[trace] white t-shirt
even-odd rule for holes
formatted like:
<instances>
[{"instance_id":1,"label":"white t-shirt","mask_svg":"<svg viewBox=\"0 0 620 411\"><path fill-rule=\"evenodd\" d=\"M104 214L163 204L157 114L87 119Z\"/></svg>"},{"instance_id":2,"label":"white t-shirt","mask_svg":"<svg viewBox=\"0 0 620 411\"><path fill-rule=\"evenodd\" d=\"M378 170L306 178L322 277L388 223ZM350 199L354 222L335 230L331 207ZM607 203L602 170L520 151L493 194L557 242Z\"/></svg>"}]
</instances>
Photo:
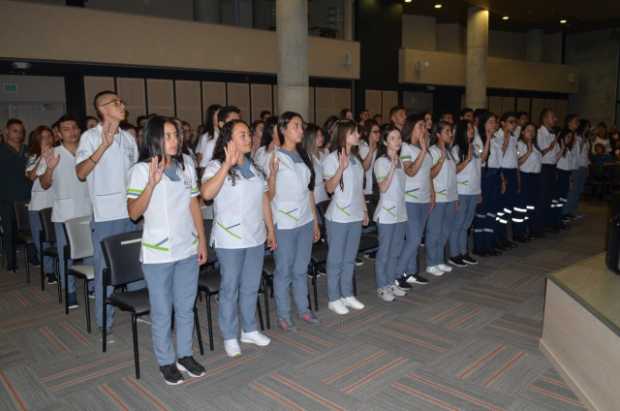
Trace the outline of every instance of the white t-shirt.
<instances>
[{"instance_id":1,"label":"white t-shirt","mask_svg":"<svg viewBox=\"0 0 620 411\"><path fill-rule=\"evenodd\" d=\"M491 142L491 146L495 145L495 152L500 155L499 162L500 168L505 169L514 169L518 168L517 147L517 137L511 135L505 151L502 150L504 143L504 133L502 129L501 129L496 132L494 137Z\"/></svg>"},{"instance_id":2,"label":"white t-shirt","mask_svg":"<svg viewBox=\"0 0 620 411\"><path fill-rule=\"evenodd\" d=\"M458 197L456 171L456 162L447 149L446 152L446 157L440 171L433 180L435 193L436 193L436 201L437 203L458 201ZM438 162L441 156L441 149L436 145L432 145L429 150L434 166Z\"/></svg>"},{"instance_id":3,"label":"white t-shirt","mask_svg":"<svg viewBox=\"0 0 620 411\"><path fill-rule=\"evenodd\" d=\"M541 126L538 130L536 138L538 147L542 150L546 150L556 139L555 134L551 133L545 126ZM558 155L560 152L560 146L556 143L553 149L548 152L543 156L542 160L542 164L553 165L557 163L558 159Z\"/></svg>"},{"instance_id":4,"label":"white t-shirt","mask_svg":"<svg viewBox=\"0 0 620 411\"><path fill-rule=\"evenodd\" d=\"M474 140L474 145L471 159L465 168L461 172L457 174L457 191L459 195L476 195L481 194L481 167L480 154ZM460 159L459 154L460 150L458 146L453 146L452 151L453 156L457 164L460 163Z\"/></svg>"},{"instance_id":5,"label":"white t-shirt","mask_svg":"<svg viewBox=\"0 0 620 411\"><path fill-rule=\"evenodd\" d=\"M590 156L590 143L585 139L581 136L577 135L575 145L578 147L577 164L578 167L585 167L585 168L589 167L590 163L589 154Z\"/></svg>"},{"instance_id":6,"label":"white t-shirt","mask_svg":"<svg viewBox=\"0 0 620 411\"><path fill-rule=\"evenodd\" d=\"M52 174L52 183L50 189L53 193L53 205L51 221L60 223L75 218L89 216L92 214L91 202L89 197L88 184L79 180L76 173L76 167L77 161L73 154L62 145L53 148L55 155L59 155L59 162Z\"/></svg>"},{"instance_id":7,"label":"white t-shirt","mask_svg":"<svg viewBox=\"0 0 620 411\"><path fill-rule=\"evenodd\" d=\"M317 204L330 199L325 189L324 179L323 178L322 163L321 159L313 155L312 157L313 161L313 165L315 174L315 185L314 192L315 204Z\"/></svg>"},{"instance_id":8,"label":"white t-shirt","mask_svg":"<svg viewBox=\"0 0 620 411\"><path fill-rule=\"evenodd\" d=\"M209 133L203 133L199 138L195 150L196 153L199 153L204 157L206 150L208 141L212 140ZM214 132L215 137L219 136L219 130L217 128Z\"/></svg>"},{"instance_id":9,"label":"white t-shirt","mask_svg":"<svg viewBox=\"0 0 620 411\"><path fill-rule=\"evenodd\" d=\"M364 172L363 167L359 159L350 154L348 167L344 171L342 177L342 184L337 185L328 208L325 215L326 219L339 223L346 223L363 221L364 217L365 201L363 191L363 184ZM325 180L328 180L336 174L339 164L338 152L334 151L325 157L323 164L323 176Z\"/></svg>"},{"instance_id":10,"label":"white t-shirt","mask_svg":"<svg viewBox=\"0 0 620 411\"><path fill-rule=\"evenodd\" d=\"M258 149L254 155L254 162L259 169L266 175L269 169L269 160L271 159L271 155L274 151L268 152L267 150L267 146L263 146Z\"/></svg>"},{"instance_id":11,"label":"white t-shirt","mask_svg":"<svg viewBox=\"0 0 620 411\"><path fill-rule=\"evenodd\" d=\"M542 164L542 155L538 149L533 145L532 151L525 162L521 164L519 168L521 172L528 173L532 173L536 174L541 172ZM518 157L521 157L527 153L528 149L527 145L522 141L518 141L517 146L517 153Z\"/></svg>"},{"instance_id":12,"label":"white t-shirt","mask_svg":"<svg viewBox=\"0 0 620 411\"><path fill-rule=\"evenodd\" d=\"M44 209L53 207L53 193L50 187L46 190L42 188L40 181L40 177L44 174L47 169L47 164L42 157L39 162L39 156L33 156L29 158L26 172L29 172L33 170L36 165L36 174L37 178L34 180L31 191L31 199L28 208L31 211L38 211Z\"/></svg>"},{"instance_id":13,"label":"white t-shirt","mask_svg":"<svg viewBox=\"0 0 620 411\"><path fill-rule=\"evenodd\" d=\"M558 169L566 171L571 171L577 169L577 147L573 145L573 149L567 149L564 155L560 155L560 158L558 159L557 166Z\"/></svg>"},{"instance_id":14,"label":"white t-shirt","mask_svg":"<svg viewBox=\"0 0 620 411\"><path fill-rule=\"evenodd\" d=\"M200 166L202 168L206 167L206 165L213 157L214 149L216 144L219 137L219 130L216 130L214 134L215 138L208 138L208 134L202 135L207 137L205 140L204 144L201 148L200 152L202 156Z\"/></svg>"},{"instance_id":15,"label":"white t-shirt","mask_svg":"<svg viewBox=\"0 0 620 411\"><path fill-rule=\"evenodd\" d=\"M87 178L88 188L91 201L93 205L95 222L111 221L128 218L126 199L127 186L129 181L129 174L132 167L138 160L138 148L132 135L123 130L119 129L112 144L104 153ZM102 124L96 126L86 131L82 134L76 156L76 165L86 161L101 146L102 136Z\"/></svg>"},{"instance_id":16,"label":"white t-shirt","mask_svg":"<svg viewBox=\"0 0 620 411\"><path fill-rule=\"evenodd\" d=\"M376 160L377 151L375 150L372 157L371 163L368 170L365 171L365 175L364 192L365 195L373 195L373 167ZM365 160L368 155L370 151L369 145L366 141L362 140L359 145L359 153L362 160Z\"/></svg>"},{"instance_id":17,"label":"white t-shirt","mask_svg":"<svg viewBox=\"0 0 620 411\"><path fill-rule=\"evenodd\" d=\"M141 257L143 264L169 263L185 259L197 253L198 237L190 209L191 199L199 195L196 173L193 167L184 167L176 166L176 181L164 174L160 182L155 186L149 203L144 213L144 222L142 238ZM127 199L136 199L141 195L149 180L149 162L139 162L132 168L129 186L127 192Z\"/></svg>"},{"instance_id":18,"label":"white t-shirt","mask_svg":"<svg viewBox=\"0 0 620 411\"><path fill-rule=\"evenodd\" d=\"M279 230L294 229L307 224L313 220L313 216L310 204L310 192L308 188L311 176L311 171L301 159L297 153L289 153L282 149L277 149L271 156L277 156L279 163L275 184L276 186L276 194L272 201L272 207L274 224Z\"/></svg>"},{"instance_id":19,"label":"white t-shirt","mask_svg":"<svg viewBox=\"0 0 620 411\"><path fill-rule=\"evenodd\" d=\"M405 201L411 203L431 203L431 169L434 162L428 152L419 170L413 177L406 176L405 191ZM401 153L400 158L404 166L411 162L415 162L421 152L421 148L404 142L401 147Z\"/></svg>"},{"instance_id":20,"label":"white t-shirt","mask_svg":"<svg viewBox=\"0 0 620 411\"><path fill-rule=\"evenodd\" d=\"M227 176L220 190L214 199L214 217L213 230L211 234L211 243L215 248L232 249L237 249L255 247L265 243L266 237L266 232L263 214L263 196L268 189L266 181L261 173L252 165L250 169L252 175L247 178L242 176L241 171L235 171L236 177L233 186L233 180L231 176ZM221 167L221 163L217 160L211 160L204 171L202 181L205 182L217 174Z\"/></svg>"},{"instance_id":21,"label":"white t-shirt","mask_svg":"<svg viewBox=\"0 0 620 411\"><path fill-rule=\"evenodd\" d=\"M390 224L399 223L407 221L407 214L405 200L405 191L406 177L402 164L399 159L399 167L396 168L390 184L387 191L380 193L380 198L376 209L373 218L375 222L383 224ZM382 182L389 174L391 167L391 161L385 155L375 160L374 167L374 172L378 183Z\"/></svg>"}]
</instances>

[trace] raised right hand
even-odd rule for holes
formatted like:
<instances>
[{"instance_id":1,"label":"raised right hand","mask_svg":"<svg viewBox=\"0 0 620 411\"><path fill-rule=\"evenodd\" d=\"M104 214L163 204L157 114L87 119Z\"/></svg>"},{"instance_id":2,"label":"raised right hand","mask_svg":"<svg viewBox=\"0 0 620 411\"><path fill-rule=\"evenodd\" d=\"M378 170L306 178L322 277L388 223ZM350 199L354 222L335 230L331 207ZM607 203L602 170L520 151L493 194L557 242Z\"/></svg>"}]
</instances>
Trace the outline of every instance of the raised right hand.
<instances>
[{"instance_id":1,"label":"raised right hand","mask_svg":"<svg viewBox=\"0 0 620 411\"><path fill-rule=\"evenodd\" d=\"M159 162L158 157L153 157L149 164L149 177L148 184L154 187L161 181L164 171L164 161Z\"/></svg>"},{"instance_id":2,"label":"raised right hand","mask_svg":"<svg viewBox=\"0 0 620 411\"><path fill-rule=\"evenodd\" d=\"M345 148L343 148L340 153L339 160L339 168L343 171L348 167L349 163L349 158Z\"/></svg>"},{"instance_id":3,"label":"raised right hand","mask_svg":"<svg viewBox=\"0 0 620 411\"><path fill-rule=\"evenodd\" d=\"M227 145L224 149L225 153L225 164L230 168L231 168L237 165L241 155L236 145L231 141Z\"/></svg>"}]
</instances>

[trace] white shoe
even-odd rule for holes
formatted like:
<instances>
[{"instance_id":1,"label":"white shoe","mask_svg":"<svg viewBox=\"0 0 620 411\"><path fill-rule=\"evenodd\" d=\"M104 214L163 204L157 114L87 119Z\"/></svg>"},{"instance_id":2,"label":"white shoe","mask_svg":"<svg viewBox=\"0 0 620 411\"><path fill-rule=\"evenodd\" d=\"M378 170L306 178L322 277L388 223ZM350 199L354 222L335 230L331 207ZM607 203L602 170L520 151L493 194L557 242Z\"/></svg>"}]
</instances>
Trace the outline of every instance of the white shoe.
<instances>
[{"instance_id":1,"label":"white shoe","mask_svg":"<svg viewBox=\"0 0 620 411\"><path fill-rule=\"evenodd\" d=\"M436 276L441 276L445 273L438 267L440 266L430 266L426 268L426 272L429 274Z\"/></svg>"},{"instance_id":2,"label":"white shoe","mask_svg":"<svg viewBox=\"0 0 620 411\"><path fill-rule=\"evenodd\" d=\"M442 263L437 266L439 269L445 272L449 272L453 271L453 268L448 265Z\"/></svg>"},{"instance_id":3,"label":"white shoe","mask_svg":"<svg viewBox=\"0 0 620 411\"><path fill-rule=\"evenodd\" d=\"M241 355L241 350L238 342L237 339L230 339L228 340L224 340L224 348L227 355L232 358L236 357Z\"/></svg>"},{"instance_id":4,"label":"white shoe","mask_svg":"<svg viewBox=\"0 0 620 411\"><path fill-rule=\"evenodd\" d=\"M349 296L351 297L341 298L342 303L347 307L352 308L356 310L361 310L365 308L365 305L358 300L353 296Z\"/></svg>"},{"instance_id":5,"label":"white shoe","mask_svg":"<svg viewBox=\"0 0 620 411\"><path fill-rule=\"evenodd\" d=\"M340 299L328 303L328 309L339 315L344 315L349 313L349 311L342 301Z\"/></svg>"},{"instance_id":6,"label":"white shoe","mask_svg":"<svg viewBox=\"0 0 620 411\"><path fill-rule=\"evenodd\" d=\"M391 285L390 288L393 295L397 297L403 297L407 295L407 292L402 289L396 285Z\"/></svg>"},{"instance_id":7,"label":"white shoe","mask_svg":"<svg viewBox=\"0 0 620 411\"><path fill-rule=\"evenodd\" d=\"M241 343L254 344L261 347L268 346L271 340L265 335L257 331L246 333L242 331L241 334Z\"/></svg>"},{"instance_id":8,"label":"white shoe","mask_svg":"<svg viewBox=\"0 0 620 411\"><path fill-rule=\"evenodd\" d=\"M391 286L385 286L387 287L377 289L377 296L386 302L390 302L394 301L394 294L393 294Z\"/></svg>"}]
</instances>

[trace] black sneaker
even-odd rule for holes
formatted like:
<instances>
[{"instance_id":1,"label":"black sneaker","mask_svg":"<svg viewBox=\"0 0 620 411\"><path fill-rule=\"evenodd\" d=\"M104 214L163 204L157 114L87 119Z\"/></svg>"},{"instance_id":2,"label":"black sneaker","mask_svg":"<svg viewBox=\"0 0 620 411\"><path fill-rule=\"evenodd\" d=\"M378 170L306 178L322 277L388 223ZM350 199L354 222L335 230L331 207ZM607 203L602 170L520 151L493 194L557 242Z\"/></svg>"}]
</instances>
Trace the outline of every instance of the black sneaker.
<instances>
[{"instance_id":1,"label":"black sneaker","mask_svg":"<svg viewBox=\"0 0 620 411\"><path fill-rule=\"evenodd\" d=\"M409 291L412 287L407 281L407 277L402 276L400 277L394 281L394 285L404 291Z\"/></svg>"},{"instance_id":2,"label":"black sneaker","mask_svg":"<svg viewBox=\"0 0 620 411\"><path fill-rule=\"evenodd\" d=\"M412 284L416 284L425 285L429 283L429 280L417 273L407 276L407 283Z\"/></svg>"},{"instance_id":3,"label":"black sneaker","mask_svg":"<svg viewBox=\"0 0 620 411\"><path fill-rule=\"evenodd\" d=\"M47 276L47 284L49 285L53 285L57 284L57 281L56 276L57 275L48 273Z\"/></svg>"},{"instance_id":4,"label":"black sneaker","mask_svg":"<svg viewBox=\"0 0 620 411\"><path fill-rule=\"evenodd\" d=\"M459 254L458 256L452 257L448 259L449 264L450 264L457 267L466 267L467 265L466 263L462 261L462 258Z\"/></svg>"},{"instance_id":5,"label":"black sneaker","mask_svg":"<svg viewBox=\"0 0 620 411\"><path fill-rule=\"evenodd\" d=\"M469 265L477 265L478 263L479 262L468 254L465 255L460 259L465 263Z\"/></svg>"},{"instance_id":6,"label":"black sneaker","mask_svg":"<svg viewBox=\"0 0 620 411\"><path fill-rule=\"evenodd\" d=\"M179 371L175 363L163 366L160 366L160 371L163 377L166 384L171 385L178 385L183 383L184 381L183 375Z\"/></svg>"},{"instance_id":7,"label":"black sneaker","mask_svg":"<svg viewBox=\"0 0 620 411\"><path fill-rule=\"evenodd\" d=\"M69 309L75 309L79 307L79 305L77 301L77 297L75 292L71 293L69 293L67 297L67 304Z\"/></svg>"},{"instance_id":8,"label":"black sneaker","mask_svg":"<svg viewBox=\"0 0 620 411\"><path fill-rule=\"evenodd\" d=\"M355 262L355 266L361 266L365 263L364 262L361 258L357 257L356 256Z\"/></svg>"},{"instance_id":9,"label":"black sneaker","mask_svg":"<svg viewBox=\"0 0 620 411\"><path fill-rule=\"evenodd\" d=\"M202 365L195 361L195 360L191 355L186 357L180 358L177 361L176 366L179 371L188 373L192 377L201 377L205 375L205 369Z\"/></svg>"}]
</instances>

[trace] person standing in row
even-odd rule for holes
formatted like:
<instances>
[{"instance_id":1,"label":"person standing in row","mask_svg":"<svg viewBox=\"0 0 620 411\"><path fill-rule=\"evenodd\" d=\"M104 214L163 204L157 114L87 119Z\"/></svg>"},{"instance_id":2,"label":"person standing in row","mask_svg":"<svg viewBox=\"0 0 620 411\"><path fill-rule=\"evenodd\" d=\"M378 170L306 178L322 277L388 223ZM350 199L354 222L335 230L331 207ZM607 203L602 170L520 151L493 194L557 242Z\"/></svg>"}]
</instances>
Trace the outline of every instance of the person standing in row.
<instances>
[{"instance_id":1,"label":"person standing in row","mask_svg":"<svg viewBox=\"0 0 620 411\"><path fill-rule=\"evenodd\" d=\"M198 137L198 141L195 148L195 152L197 157L197 165L203 164L203 159L207 150L207 146L210 141L216 140L219 134L219 128L218 115L222 106L218 104L212 104L207 109L205 116L205 132Z\"/></svg>"},{"instance_id":2,"label":"person standing in row","mask_svg":"<svg viewBox=\"0 0 620 411\"><path fill-rule=\"evenodd\" d=\"M373 187L374 183L373 176L373 169L377 156L378 145L380 134L379 125L372 120L368 120L361 128L362 134L358 150L365 171L364 180L364 196L373 196Z\"/></svg>"},{"instance_id":3,"label":"person standing in row","mask_svg":"<svg viewBox=\"0 0 620 411\"><path fill-rule=\"evenodd\" d=\"M103 317L103 299L112 293L112 287L108 287L104 296L102 275L105 264L100 243L105 238L134 230L136 226L129 219L126 202L126 195L130 169L138 160L138 149L134 138L128 133L119 128L119 124L126 117L125 104L113 91L102 91L94 97L94 106L101 123L83 133L76 154L76 175L82 181L86 181L93 210L92 236L94 249L96 316L97 325L101 328L105 325L108 332L112 325L114 311L112 305L107 305L107 311ZM128 285L127 289L131 291L144 288L144 281L139 281Z\"/></svg>"},{"instance_id":4,"label":"person standing in row","mask_svg":"<svg viewBox=\"0 0 620 411\"><path fill-rule=\"evenodd\" d=\"M328 242L328 253L326 266L328 281L328 308L337 314L342 315L347 314L350 308L360 310L365 307L353 294L353 280L355 261L360 241L362 225L368 225L368 213L363 191L364 170L361 161L353 150L359 143L360 137L357 125L352 121L337 121L335 126L334 137L330 146L330 153L323 162L323 169L326 191L333 194L331 201L326 213L326 223Z\"/></svg>"},{"instance_id":5,"label":"person standing in row","mask_svg":"<svg viewBox=\"0 0 620 411\"><path fill-rule=\"evenodd\" d=\"M545 227L557 231L560 224L558 208L559 204L557 198L555 198L557 178L557 172L556 165L559 158L560 147L558 145L556 136L553 131L557 121L555 114L551 109L547 108L541 112L540 121L540 127L537 132L536 143L540 149L542 154L541 189L539 202L541 207L537 212L541 213L541 217L545 223Z\"/></svg>"},{"instance_id":6,"label":"person standing in row","mask_svg":"<svg viewBox=\"0 0 620 411\"><path fill-rule=\"evenodd\" d=\"M577 148L577 168L573 173L573 189L569 195L569 200L567 206L567 215L572 218L578 218L582 217L577 212L580 199L583 193L588 174L590 162L589 156L591 151L591 143L589 138L590 128L590 124L588 120L580 119L578 128L575 133L575 144Z\"/></svg>"},{"instance_id":7,"label":"person standing in row","mask_svg":"<svg viewBox=\"0 0 620 411\"><path fill-rule=\"evenodd\" d=\"M379 246L375 263L375 272L377 288L377 294L383 301L390 302L396 297L406 296L408 288L399 288L397 265L399 256L403 247L407 222L407 209L405 203L405 182L406 178L400 156L402 141L400 130L391 125L385 125L382 129L374 171L380 193L380 198L372 220L377 223L379 238Z\"/></svg>"},{"instance_id":8,"label":"person standing in row","mask_svg":"<svg viewBox=\"0 0 620 411\"><path fill-rule=\"evenodd\" d=\"M254 164L250 156L252 144L249 126L241 120L232 120L223 126L211 160L205 169L202 179L201 193L204 200L214 200L214 211L215 217L210 241L215 249L220 266L221 280L219 295L220 306L218 323L224 340L224 348L229 358L242 355L238 340L239 326L239 317L241 317L241 342L264 346L270 345L270 339L257 330L256 313L258 290L260 286L266 241L268 247L273 251L277 249L267 185L264 175Z\"/></svg>"},{"instance_id":9,"label":"person standing in row","mask_svg":"<svg viewBox=\"0 0 620 411\"><path fill-rule=\"evenodd\" d=\"M57 252L59 257L59 271L60 279L63 289L67 286L67 306L71 309L78 308L74 276L67 276L67 284L65 284L65 270L67 270L63 256L67 240L64 228L64 222L76 218L90 216L92 212L87 183L79 180L76 171L76 155L80 138L80 131L77 120L66 114L58 122L58 127L62 143L51 151L47 151L44 158L44 163L39 168L41 185L43 189L51 189L53 196L53 204L51 220L54 224Z\"/></svg>"},{"instance_id":10,"label":"person standing in row","mask_svg":"<svg viewBox=\"0 0 620 411\"><path fill-rule=\"evenodd\" d=\"M560 131L558 138L560 149L559 157L557 163L557 169L558 177L556 189L556 196L559 206L556 211L557 212L562 213L563 209L567 204L570 187L571 174L577 167L577 155L573 130L567 128ZM561 226L564 226L564 223L560 222Z\"/></svg>"},{"instance_id":11,"label":"person standing in row","mask_svg":"<svg viewBox=\"0 0 620 411\"><path fill-rule=\"evenodd\" d=\"M308 305L308 296L307 277L313 243L321 238L314 196L315 182L315 173L310 157L301 144L303 137L303 118L297 113L288 111L282 114L278 120L278 133L280 140L280 147L271 156L268 177L269 196L274 217L276 240L279 245L275 252L274 295L275 299L278 325L282 330L287 331L294 329L290 314L290 293L291 288L299 317L303 322L317 325L319 321Z\"/></svg>"},{"instance_id":12,"label":"person standing in row","mask_svg":"<svg viewBox=\"0 0 620 411\"><path fill-rule=\"evenodd\" d=\"M304 128L303 145L304 149L312 159L315 179L314 190L315 205L323 202L329 200L325 187L323 179L322 164L325 154L322 148L324 145L325 138L322 129L313 124L309 124ZM323 222L319 220L319 224L323 224Z\"/></svg>"},{"instance_id":13,"label":"person standing in row","mask_svg":"<svg viewBox=\"0 0 620 411\"><path fill-rule=\"evenodd\" d=\"M240 109L235 106L225 106L217 110L217 121L218 131L214 132L214 136L207 141L204 147L199 165L200 169L206 167L206 164L213 158L214 149L219 137L219 131L223 126L223 125L232 120L236 120L240 119L241 113Z\"/></svg>"},{"instance_id":14,"label":"person standing in row","mask_svg":"<svg viewBox=\"0 0 620 411\"><path fill-rule=\"evenodd\" d=\"M183 144L180 131L174 120L154 115L147 122L145 128L145 152L143 158L132 168L127 197L127 205L130 218L135 221L144 216L141 252L142 267L149 293L152 340L154 353L164 380L169 385L176 385L183 382L182 370L192 377L205 376L205 368L193 359L192 348L194 321L194 307L197 293L199 266L207 261L207 250L202 218L198 199L199 193L195 168L187 166L181 150ZM173 346L171 321L174 314L176 336L176 354Z\"/></svg>"},{"instance_id":15,"label":"person standing in row","mask_svg":"<svg viewBox=\"0 0 620 411\"><path fill-rule=\"evenodd\" d=\"M526 209L527 226L529 233L525 231L525 224L520 232L515 232L516 235L523 238L534 237L542 237L544 234L544 223L537 212L537 207L541 181L542 158L542 154L536 143L536 126L532 123L528 123L522 127L517 146L518 161L520 172L520 205Z\"/></svg>"}]
</instances>

